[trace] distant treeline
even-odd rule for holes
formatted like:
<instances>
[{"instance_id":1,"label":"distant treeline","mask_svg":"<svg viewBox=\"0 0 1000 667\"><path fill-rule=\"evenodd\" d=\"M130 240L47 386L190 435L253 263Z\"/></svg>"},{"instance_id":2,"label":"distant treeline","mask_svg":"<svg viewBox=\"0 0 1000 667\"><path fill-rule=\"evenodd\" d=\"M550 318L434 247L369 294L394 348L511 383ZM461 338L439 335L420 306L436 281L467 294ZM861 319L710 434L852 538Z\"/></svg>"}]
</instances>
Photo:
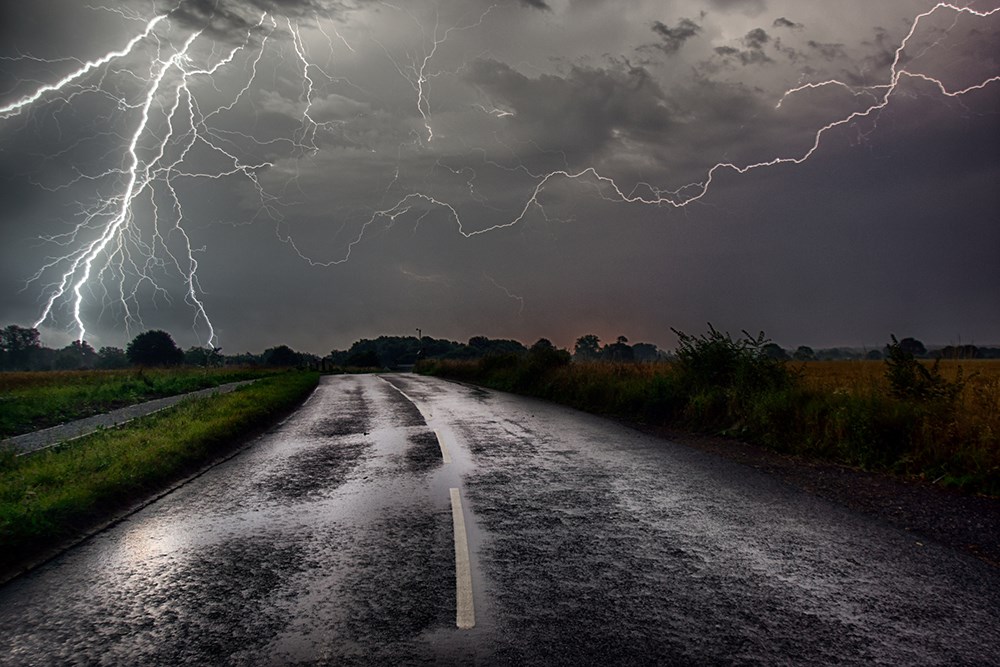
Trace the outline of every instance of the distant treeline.
<instances>
[{"instance_id":1,"label":"distant treeline","mask_svg":"<svg viewBox=\"0 0 1000 667\"><path fill-rule=\"evenodd\" d=\"M234 366L267 366L284 367L317 365L320 359L317 355L297 352L285 345L269 348L260 354L244 353L223 356L220 348L193 347L181 351L168 333L160 330L152 330L141 333L132 339L125 349L109 346L95 350L87 341L74 341L62 348L55 349L41 345L39 333L36 329L9 325L0 331L0 370L13 371L84 370L92 369L110 370L141 366L167 367L183 365L209 367Z\"/></svg>"},{"instance_id":2,"label":"distant treeline","mask_svg":"<svg viewBox=\"0 0 1000 667\"><path fill-rule=\"evenodd\" d=\"M347 350L333 350L326 360L333 365L355 367L377 367L396 368L412 365L423 359L464 360L474 360L490 356L527 355L530 349L519 341L508 339L492 339L482 336L473 337L466 343L424 336L420 338L415 337L381 336L375 339L363 339L356 342ZM666 357L655 345L645 343L628 345L627 338L621 335L615 343L601 346L596 336L589 335L580 338L586 342L583 348L578 344L576 358L582 360L641 361L653 361ZM555 349L554 345L547 339L541 338L531 348Z\"/></svg>"},{"instance_id":3,"label":"distant treeline","mask_svg":"<svg viewBox=\"0 0 1000 667\"><path fill-rule=\"evenodd\" d=\"M519 341L475 336L465 343L426 336L387 336L358 340L347 350L333 350L325 356L296 351L287 345L277 345L258 354L249 352L223 355L221 348L192 347L181 351L169 334L159 330L146 331L136 336L125 349L108 346L95 350L87 341L74 341L65 347L57 349L41 346L38 329L9 325L0 331L0 370L56 370L119 369L134 366L175 366L180 365L214 367L231 366L387 368L392 369L411 366L423 359L474 360L490 356L527 355L530 348ZM578 338L570 355L574 361L654 362L673 358L675 354L666 352L649 343L630 344L626 336L620 336L612 343L602 343L595 334L587 334ZM770 341L761 349L764 355L773 359L806 361L819 360L884 359L886 349L831 348L814 350L806 345L787 350ZM917 358L968 359L1000 359L1000 348L969 345L950 346L929 350L915 338L903 338L899 343L900 347ZM541 338L533 346L555 349L549 340Z\"/></svg>"},{"instance_id":4,"label":"distant treeline","mask_svg":"<svg viewBox=\"0 0 1000 667\"><path fill-rule=\"evenodd\" d=\"M886 358L889 345L881 349L833 348L814 350L807 346L800 346L794 350L784 349L774 343L768 343L763 350L766 355L779 360L818 361L843 360L881 360ZM898 341L899 347L916 358L955 360L978 359L1000 359L1000 347L981 347L969 344L963 345L950 345L939 348L929 349L920 341L910 336Z\"/></svg>"}]
</instances>

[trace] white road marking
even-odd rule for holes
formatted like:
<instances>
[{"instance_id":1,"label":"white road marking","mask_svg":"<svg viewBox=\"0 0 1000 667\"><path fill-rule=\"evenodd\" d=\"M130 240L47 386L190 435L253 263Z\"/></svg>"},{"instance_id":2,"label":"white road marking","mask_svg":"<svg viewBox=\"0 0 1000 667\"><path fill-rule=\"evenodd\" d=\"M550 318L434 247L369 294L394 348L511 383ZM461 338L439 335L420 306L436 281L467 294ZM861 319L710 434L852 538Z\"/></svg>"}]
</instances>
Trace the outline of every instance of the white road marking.
<instances>
[{"instance_id":1,"label":"white road marking","mask_svg":"<svg viewBox=\"0 0 1000 667\"><path fill-rule=\"evenodd\" d=\"M439 431L434 431L435 435L439 444L439 446L444 464L450 464L452 461L448 450L441 435Z\"/></svg>"},{"instance_id":2,"label":"white road marking","mask_svg":"<svg viewBox=\"0 0 1000 667\"><path fill-rule=\"evenodd\" d=\"M411 402L417 409L426 422L432 418L432 414L429 412L425 412L418 403L401 389L380 375L379 374L378 378L393 388L407 400Z\"/></svg>"},{"instance_id":3,"label":"white road marking","mask_svg":"<svg viewBox=\"0 0 1000 667\"><path fill-rule=\"evenodd\" d=\"M460 492L459 488L451 488L450 491L454 529L456 573L456 626L461 629L469 629L475 626L475 615L473 599L470 558Z\"/></svg>"}]
</instances>

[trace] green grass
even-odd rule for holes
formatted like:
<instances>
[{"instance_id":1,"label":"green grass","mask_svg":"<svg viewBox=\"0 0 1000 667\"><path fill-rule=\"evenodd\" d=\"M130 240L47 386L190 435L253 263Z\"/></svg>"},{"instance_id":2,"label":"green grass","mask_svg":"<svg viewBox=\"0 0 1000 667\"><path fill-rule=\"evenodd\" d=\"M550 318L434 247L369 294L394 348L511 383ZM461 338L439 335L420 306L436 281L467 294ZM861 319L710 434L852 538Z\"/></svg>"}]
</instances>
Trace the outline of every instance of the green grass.
<instances>
[{"instance_id":1,"label":"green grass","mask_svg":"<svg viewBox=\"0 0 1000 667\"><path fill-rule=\"evenodd\" d=\"M228 394L188 400L162 412L136 420L118 429L104 430L60 447L18 458L10 451L0 453L0 573L5 572L95 525L137 501L150 496L239 445L249 435L270 424L304 400L318 382L319 374L307 372L287 372L273 375Z\"/></svg>"},{"instance_id":2,"label":"green grass","mask_svg":"<svg viewBox=\"0 0 1000 667\"><path fill-rule=\"evenodd\" d=\"M203 369L185 368L106 371L0 372L0 439L56 425L64 422L110 411L118 408L153 399L185 393L230 382L262 377L274 371L250 369Z\"/></svg>"}]
</instances>

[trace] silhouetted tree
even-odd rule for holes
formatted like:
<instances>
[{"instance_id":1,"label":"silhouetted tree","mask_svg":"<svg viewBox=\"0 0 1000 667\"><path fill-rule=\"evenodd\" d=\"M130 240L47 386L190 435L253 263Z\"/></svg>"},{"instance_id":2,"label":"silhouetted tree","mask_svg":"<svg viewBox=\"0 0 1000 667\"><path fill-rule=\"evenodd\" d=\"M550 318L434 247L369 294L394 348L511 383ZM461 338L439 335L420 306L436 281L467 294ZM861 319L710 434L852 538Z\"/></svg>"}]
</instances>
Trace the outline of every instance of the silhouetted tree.
<instances>
[{"instance_id":1,"label":"silhouetted tree","mask_svg":"<svg viewBox=\"0 0 1000 667\"><path fill-rule=\"evenodd\" d=\"M979 357L979 351L976 345L966 344L964 345L950 345L934 352L933 356L943 359L974 359Z\"/></svg>"},{"instance_id":2,"label":"silhouetted tree","mask_svg":"<svg viewBox=\"0 0 1000 667\"><path fill-rule=\"evenodd\" d=\"M760 351L766 357L773 359L784 361L791 359L786 350L785 350L775 343L771 342L764 345L763 346Z\"/></svg>"},{"instance_id":3,"label":"silhouetted tree","mask_svg":"<svg viewBox=\"0 0 1000 667\"><path fill-rule=\"evenodd\" d=\"M221 352L221 348L211 347L201 347L193 346L184 352L184 364L193 366L210 367L221 366L224 358Z\"/></svg>"},{"instance_id":4,"label":"silhouetted tree","mask_svg":"<svg viewBox=\"0 0 1000 667\"><path fill-rule=\"evenodd\" d=\"M372 349L362 351L353 353L347 358L346 365L361 368L378 368L382 366L381 362L377 353Z\"/></svg>"},{"instance_id":5,"label":"silhouetted tree","mask_svg":"<svg viewBox=\"0 0 1000 667\"><path fill-rule=\"evenodd\" d=\"M36 352L41 349L39 332L33 328L26 328L11 324L0 331L0 368L11 370L29 370Z\"/></svg>"},{"instance_id":6,"label":"silhouetted tree","mask_svg":"<svg viewBox=\"0 0 1000 667\"><path fill-rule=\"evenodd\" d=\"M578 361L586 361L598 359L601 355L600 340L598 336L593 334L587 334L577 339L575 344L574 353L574 358Z\"/></svg>"},{"instance_id":7,"label":"silhouetted tree","mask_svg":"<svg viewBox=\"0 0 1000 667\"><path fill-rule=\"evenodd\" d=\"M814 361L816 357L814 350L808 346L799 346L793 354L793 358L798 361Z\"/></svg>"},{"instance_id":8,"label":"silhouetted tree","mask_svg":"<svg viewBox=\"0 0 1000 667\"><path fill-rule=\"evenodd\" d=\"M652 362L660 359L660 351L654 344L644 343L637 343L632 346L634 360L638 362Z\"/></svg>"},{"instance_id":9,"label":"silhouetted tree","mask_svg":"<svg viewBox=\"0 0 1000 667\"><path fill-rule=\"evenodd\" d=\"M620 334L617 338L615 343L605 346L602 355L605 360L617 362L629 362L634 360L634 355L632 347L628 343L628 338Z\"/></svg>"},{"instance_id":10,"label":"silhouetted tree","mask_svg":"<svg viewBox=\"0 0 1000 667\"><path fill-rule=\"evenodd\" d=\"M921 357L926 356L927 352L926 348L922 342L912 337L907 337L898 341L898 345L901 350L916 357ZM892 346L887 346L887 350Z\"/></svg>"},{"instance_id":11,"label":"silhouetted tree","mask_svg":"<svg viewBox=\"0 0 1000 667\"><path fill-rule=\"evenodd\" d=\"M528 353L529 367L533 367L534 371L568 364L571 360L571 356L568 351L564 350L558 349L546 338L541 338L531 346Z\"/></svg>"},{"instance_id":12,"label":"silhouetted tree","mask_svg":"<svg viewBox=\"0 0 1000 667\"><path fill-rule=\"evenodd\" d=\"M93 368L96 364L98 359L98 355L91 345L85 341L72 341L71 343L57 352L55 360L55 367L60 370L77 370L89 368Z\"/></svg>"},{"instance_id":13,"label":"silhouetted tree","mask_svg":"<svg viewBox=\"0 0 1000 667\"><path fill-rule=\"evenodd\" d=\"M180 365L183 361L184 356L183 352L174 342L170 334L161 330L150 330L139 334L129 343L126 349L126 356L133 365L144 366L173 366Z\"/></svg>"},{"instance_id":14,"label":"silhouetted tree","mask_svg":"<svg viewBox=\"0 0 1000 667\"><path fill-rule=\"evenodd\" d=\"M295 366L301 363L300 355L286 345L282 345L265 350L263 354L264 363L269 366L284 367Z\"/></svg>"},{"instance_id":15,"label":"silhouetted tree","mask_svg":"<svg viewBox=\"0 0 1000 667\"><path fill-rule=\"evenodd\" d=\"M105 370L125 368L129 366L129 362L124 350L119 347L101 347L97 354L96 368Z\"/></svg>"}]
</instances>

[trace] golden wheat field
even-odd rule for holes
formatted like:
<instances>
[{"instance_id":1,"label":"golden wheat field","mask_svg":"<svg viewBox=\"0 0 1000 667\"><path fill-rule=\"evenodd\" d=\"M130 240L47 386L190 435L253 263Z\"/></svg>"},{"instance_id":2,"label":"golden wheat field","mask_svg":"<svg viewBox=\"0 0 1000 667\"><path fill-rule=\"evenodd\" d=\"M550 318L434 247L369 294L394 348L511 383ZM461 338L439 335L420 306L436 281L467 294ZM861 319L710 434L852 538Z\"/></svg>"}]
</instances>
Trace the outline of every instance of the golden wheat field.
<instances>
[{"instance_id":1,"label":"golden wheat field","mask_svg":"<svg viewBox=\"0 0 1000 667\"><path fill-rule=\"evenodd\" d=\"M877 391L884 392L888 390L888 384L885 377L886 365L884 361L851 360L853 361L832 361L788 362L791 368L799 370L804 383L810 388L848 391ZM991 387L1000 397L1000 360L945 360L940 362L938 369L944 378L954 382L960 375L967 381L967 387ZM927 368L933 367L934 361L922 361Z\"/></svg>"}]
</instances>

